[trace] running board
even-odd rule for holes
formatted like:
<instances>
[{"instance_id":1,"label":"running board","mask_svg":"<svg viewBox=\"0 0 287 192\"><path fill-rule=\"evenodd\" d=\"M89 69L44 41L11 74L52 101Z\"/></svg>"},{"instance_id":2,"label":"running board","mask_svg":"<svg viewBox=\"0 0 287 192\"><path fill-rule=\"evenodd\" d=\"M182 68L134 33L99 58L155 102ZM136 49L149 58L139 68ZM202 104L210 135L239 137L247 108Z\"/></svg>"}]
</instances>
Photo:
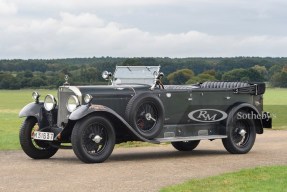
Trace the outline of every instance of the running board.
<instances>
[{"instance_id":1,"label":"running board","mask_svg":"<svg viewBox=\"0 0 287 192\"><path fill-rule=\"evenodd\" d=\"M209 135L207 136L200 136L184 137L173 137L157 138L153 139L154 141L162 143L163 142L174 142L185 141L202 140L207 140L220 139L227 138L227 136L225 135Z\"/></svg>"}]
</instances>

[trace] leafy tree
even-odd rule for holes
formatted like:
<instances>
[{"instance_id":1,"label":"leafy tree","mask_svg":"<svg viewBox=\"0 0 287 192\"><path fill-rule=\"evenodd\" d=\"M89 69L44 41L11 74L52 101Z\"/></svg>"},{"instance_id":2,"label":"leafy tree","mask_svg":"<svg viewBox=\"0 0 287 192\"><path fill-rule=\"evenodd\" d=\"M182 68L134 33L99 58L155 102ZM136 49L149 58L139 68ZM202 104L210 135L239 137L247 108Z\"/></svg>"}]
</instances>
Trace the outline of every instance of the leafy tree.
<instances>
[{"instance_id":1,"label":"leafy tree","mask_svg":"<svg viewBox=\"0 0 287 192\"><path fill-rule=\"evenodd\" d=\"M218 80L213 76L209 74L203 73L198 75L194 77L193 77L186 82L186 84L190 84L201 83L207 81L214 81Z\"/></svg>"},{"instance_id":2,"label":"leafy tree","mask_svg":"<svg viewBox=\"0 0 287 192\"><path fill-rule=\"evenodd\" d=\"M186 84L203 83L201 82L210 81L215 81L218 79L215 77L217 73L216 72L215 70L208 70L206 71L205 71L202 73L198 75L193 77L186 82Z\"/></svg>"},{"instance_id":3,"label":"leafy tree","mask_svg":"<svg viewBox=\"0 0 287 192\"><path fill-rule=\"evenodd\" d=\"M71 73L70 73L68 68L65 68L63 69L59 72L63 75L67 75L71 76Z\"/></svg>"},{"instance_id":4,"label":"leafy tree","mask_svg":"<svg viewBox=\"0 0 287 192\"><path fill-rule=\"evenodd\" d=\"M282 65L276 64L271 67L270 68L268 71L268 76L271 77L276 73L281 72L282 68Z\"/></svg>"},{"instance_id":5,"label":"leafy tree","mask_svg":"<svg viewBox=\"0 0 287 192\"><path fill-rule=\"evenodd\" d=\"M20 82L18 81L17 80L13 75L6 73L0 73L0 89L19 89L21 86Z\"/></svg>"},{"instance_id":6,"label":"leafy tree","mask_svg":"<svg viewBox=\"0 0 287 192\"><path fill-rule=\"evenodd\" d=\"M31 87L37 87L46 86L47 84L47 82L43 79L39 77L33 77L31 80Z\"/></svg>"},{"instance_id":7,"label":"leafy tree","mask_svg":"<svg viewBox=\"0 0 287 192\"><path fill-rule=\"evenodd\" d=\"M30 71L25 71L23 74L24 77L27 78L32 78L33 77L33 73Z\"/></svg>"},{"instance_id":8,"label":"leafy tree","mask_svg":"<svg viewBox=\"0 0 287 192\"><path fill-rule=\"evenodd\" d=\"M101 73L99 71L98 72L96 68L90 67L86 70L86 72L84 76L85 77L84 79L85 81L90 83L91 84L97 82L97 79L98 81L101 77Z\"/></svg>"},{"instance_id":9,"label":"leafy tree","mask_svg":"<svg viewBox=\"0 0 287 192\"><path fill-rule=\"evenodd\" d=\"M182 70L178 70L172 73L167 76L167 80L168 80L170 84L185 84L187 80L191 79L194 75L194 72L192 70L188 69L180 69Z\"/></svg>"},{"instance_id":10,"label":"leafy tree","mask_svg":"<svg viewBox=\"0 0 287 192\"><path fill-rule=\"evenodd\" d=\"M265 81L268 77L268 72L265 66L256 65L251 68L252 69L258 72L264 79Z\"/></svg>"},{"instance_id":11,"label":"leafy tree","mask_svg":"<svg viewBox=\"0 0 287 192\"><path fill-rule=\"evenodd\" d=\"M234 69L223 74L222 79L224 81L242 81L240 80L244 77L247 77L247 73L246 69L240 68L238 69Z\"/></svg>"},{"instance_id":12,"label":"leafy tree","mask_svg":"<svg viewBox=\"0 0 287 192\"><path fill-rule=\"evenodd\" d=\"M287 72L287 65L286 65L282 68L282 72Z\"/></svg>"},{"instance_id":13,"label":"leafy tree","mask_svg":"<svg viewBox=\"0 0 287 192\"><path fill-rule=\"evenodd\" d=\"M166 77L176 71L184 69L190 69L196 74L200 74L205 73L215 77L216 79L220 80L224 79L228 80L245 81L263 81L270 80L276 74L287 70L285 67L287 63L287 57L274 58L268 57L245 57L223 58L173 58L163 57L153 58L141 57L129 58L94 57L90 58L78 58L56 59L35 59L21 60L23 59L0 60L0 76L7 73L8 75L5 81L0 80L1 85L0 89L4 87L8 89L19 86L24 87L31 87L31 81L33 77L38 77L46 82L46 86L55 88L64 83L64 75L68 73L70 76L69 82L72 84L82 85L80 84L95 84L102 83L101 72L105 70L114 71L116 65L161 65L161 71L167 76L162 80L166 83L171 83ZM172 77L173 84L183 84L193 77L187 79L183 74L178 77ZM233 74L227 73L235 69L246 69L238 74ZM204 76L195 81L201 81L209 78L203 78ZM265 68L268 72L268 76L265 75Z\"/></svg>"},{"instance_id":14,"label":"leafy tree","mask_svg":"<svg viewBox=\"0 0 287 192\"><path fill-rule=\"evenodd\" d=\"M264 77L257 71L252 68L246 69L240 68L238 69L234 69L223 74L222 79L222 80L227 81L243 81L260 82L264 81Z\"/></svg>"},{"instance_id":15,"label":"leafy tree","mask_svg":"<svg viewBox=\"0 0 287 192\"><path fill-rule=\"evenodd\" d=\"M273 75L271 79L271 85L275 87L282 87L287 88L287 70L286 72L284 71L280 72L278 72Z\"/></svg>"},{"instance_id":16,"label":"leafy tree","mask_svg":"<svg viewBox=\"0 0 287 192\"><path fill-rule=\"evenodd\" d=\"M216 72L215 70L209 70L205 71L201 74L207 74L211 76L214 76L215 77L217 73Z\"/></svg>"},{"instance_id":17,"label":"leafy tree","mask_svg":"<svg viewBox=\"0 0 287 192\"><path fill-rule=\"evenodd\" d=\"M140 59L136 58L129 58L125 60L122 64L124 66L133 66L142 65Z\"/></svg>"},{"instance_id":18,"label":"leafy tree","mask_svg":"<svg viewBox=\"0 0 287 192\"><path fill-rule=\"evenodd\" d=\"M9 89L20 89L21 88L21 84L14 76L9 82L10 84Z\"/></svg>"},{"instance_id":19,"label":"leafy tree","mask_svg":"<svg viewBox=\"0 0 287 192\"><path fill-rule=\"evenodd\" d=\"M143 57L141 58L129 58L125 60L122 64L124 66L147 66L158 65L157 62L158 61L154 58L146 57L147 58Z\"/></svg>"}]
</instances>

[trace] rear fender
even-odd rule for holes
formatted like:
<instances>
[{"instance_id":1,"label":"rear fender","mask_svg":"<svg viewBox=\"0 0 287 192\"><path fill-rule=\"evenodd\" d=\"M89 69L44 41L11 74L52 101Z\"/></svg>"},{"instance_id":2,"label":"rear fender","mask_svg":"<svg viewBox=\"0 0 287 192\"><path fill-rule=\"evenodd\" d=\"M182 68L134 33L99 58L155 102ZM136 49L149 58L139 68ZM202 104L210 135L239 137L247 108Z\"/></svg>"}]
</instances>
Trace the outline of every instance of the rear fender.
<instances>
[{"instance_id":1,"label":"rear fender","mask_svg":"<svg viewBox=\"0 0 287 192\"><path fill-rule=\"evenodd\" d=\"M139 139L146 142L155 143L160 143L158 142L153 140L149 140L143 137L136 132L120 115L113 110L108 107L101 105L83 105L79 107L76 110L70 114L69 119L69 120L74 121L80 120L81 119L91 114L99 115L102 114L107 114L114 119L115 118L123 123L130 132Z\"/></svg>"},{"instance_id":2,"label":"rear fender","mask_svg":"<svg viewBox=\"0 0 287 192\"><path fill-rule=\"evenodd\" d=\"M228 125L229 121L230 123L233 117L239 110L243 110L247 112L248 113L252 113L259 116L258 117L262 116L261 115L259 112L254 106L247 103L238 103L229 108L228 113L227 111L228 117L226 121L226 125ZM261 119L259 118L255 118L253 119L254 121L257 135L258 134L262 134L263 132L263 124ZM226 126L227 128L229 127L227 126Z\"/></svg>"}]
</instances>

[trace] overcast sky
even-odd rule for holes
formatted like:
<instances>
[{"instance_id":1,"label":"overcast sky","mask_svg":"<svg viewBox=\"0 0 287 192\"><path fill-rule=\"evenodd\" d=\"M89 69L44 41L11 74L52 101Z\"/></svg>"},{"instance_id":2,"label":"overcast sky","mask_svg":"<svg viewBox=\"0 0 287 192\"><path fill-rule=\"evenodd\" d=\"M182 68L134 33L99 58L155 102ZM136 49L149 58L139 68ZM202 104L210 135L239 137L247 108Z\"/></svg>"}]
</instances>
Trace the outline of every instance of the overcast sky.
<instances>
[{"instance_id":1,"label":"overcast sky","mask_svg":"<svg viewBox=\"0 0 287 192\"><path fill-rule=\"evenodd\" d=\"M258 56L287 57L287 0L281 0L103 0L0 0L0 59L23 58L21 59L36 58L99 57L103 56L124 57L218 57L243 56Z\"/></svg>"}]
</instances>

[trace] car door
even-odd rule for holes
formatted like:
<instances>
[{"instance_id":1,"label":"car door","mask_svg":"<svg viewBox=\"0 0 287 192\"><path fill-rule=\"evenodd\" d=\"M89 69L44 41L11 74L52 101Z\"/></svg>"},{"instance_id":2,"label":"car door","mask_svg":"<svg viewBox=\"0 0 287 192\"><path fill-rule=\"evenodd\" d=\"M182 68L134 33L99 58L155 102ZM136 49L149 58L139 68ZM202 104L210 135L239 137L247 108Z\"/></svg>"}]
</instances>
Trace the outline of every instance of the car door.
<instances>
[{"instance_id":1,"label":"car door","mask_svg":"<svg viewBox=\"0 0 287 192\"><path fill-rule=\"evenodd\" d=\"M164 90L160 95L160 97L164 105L165 111L165 115L164 124L188 124L189 122L188 114L190 110L191 104L191 91L187 90L180 90L174 89L176 90Z\"/></svg>"}]
</instances>

